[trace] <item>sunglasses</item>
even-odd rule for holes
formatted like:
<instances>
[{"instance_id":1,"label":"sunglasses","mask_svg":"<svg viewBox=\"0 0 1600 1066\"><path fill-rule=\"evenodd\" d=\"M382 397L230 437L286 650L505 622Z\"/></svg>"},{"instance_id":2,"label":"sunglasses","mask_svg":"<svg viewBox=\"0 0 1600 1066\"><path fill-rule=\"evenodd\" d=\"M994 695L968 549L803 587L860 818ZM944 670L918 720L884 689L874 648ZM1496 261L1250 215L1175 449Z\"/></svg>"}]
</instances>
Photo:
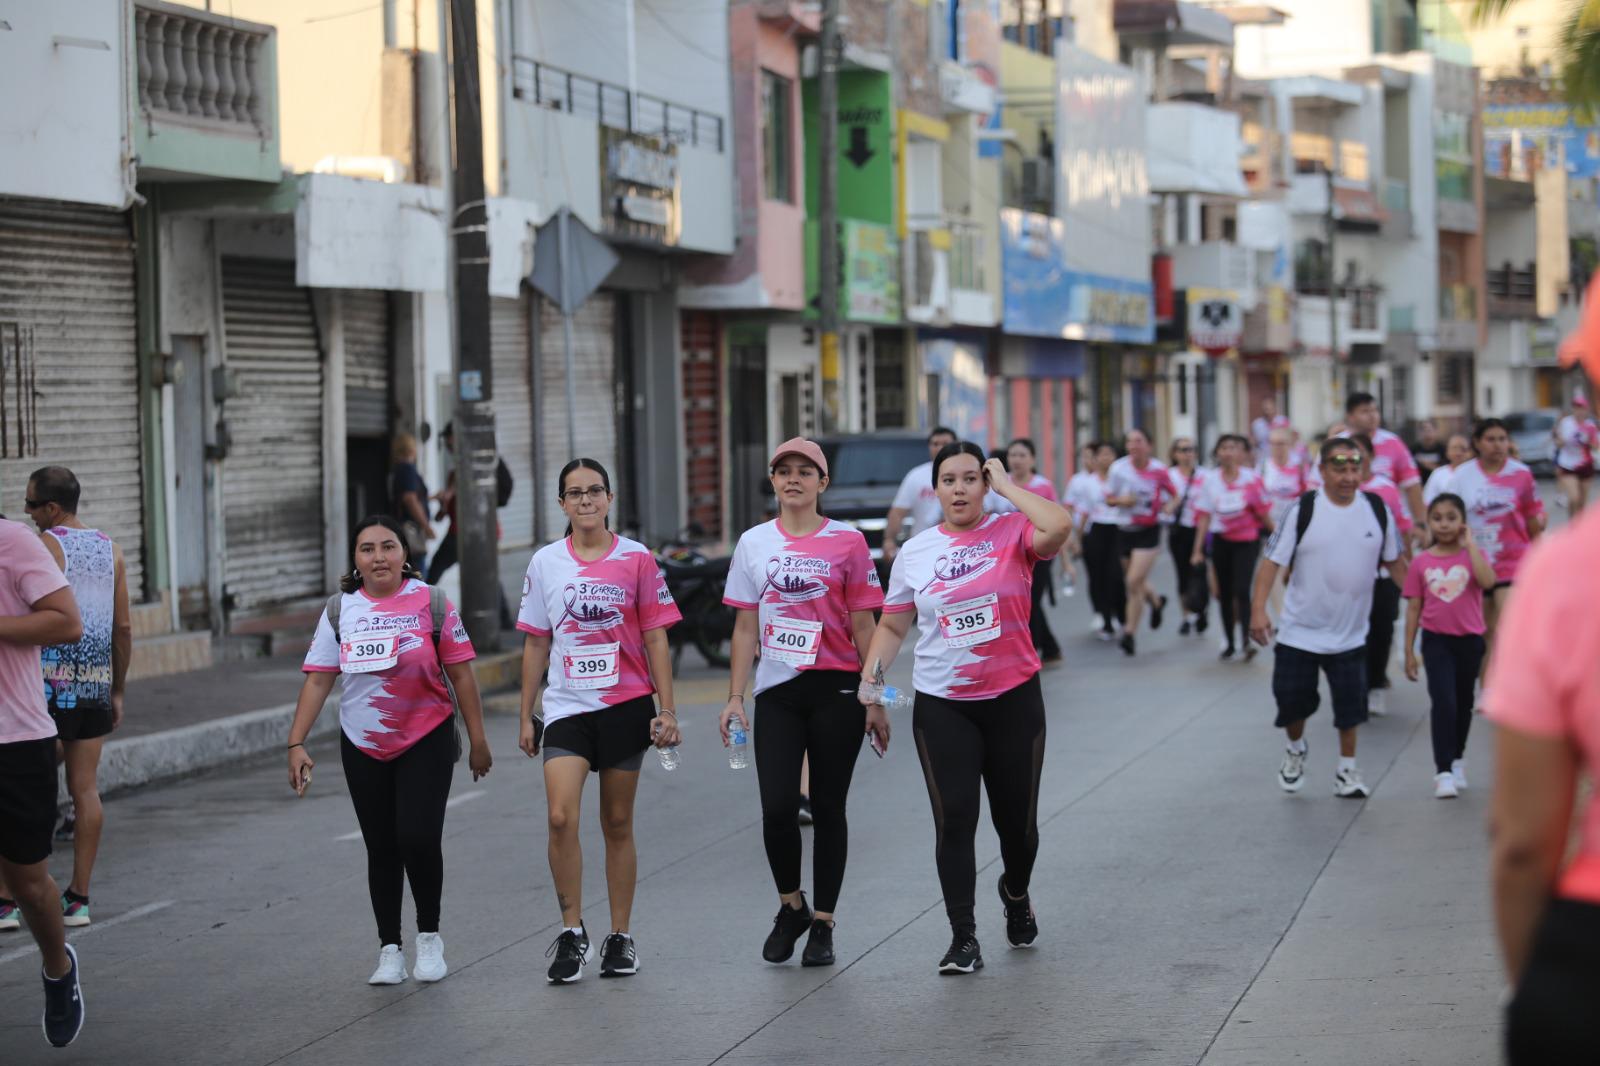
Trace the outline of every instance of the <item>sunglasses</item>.
<instances>
[{"instance_id":1,"label":"sunglasses","mask_svg":"<svg viewBox=\"0 0 1600 1066\"><path fill-rule=\"evenodd\" d=\"M1364 461L1361 457L1350 455L1331 456L1323 460L1324 465L1336 470L1359 468Z\"/></svg>"}]
</instances>

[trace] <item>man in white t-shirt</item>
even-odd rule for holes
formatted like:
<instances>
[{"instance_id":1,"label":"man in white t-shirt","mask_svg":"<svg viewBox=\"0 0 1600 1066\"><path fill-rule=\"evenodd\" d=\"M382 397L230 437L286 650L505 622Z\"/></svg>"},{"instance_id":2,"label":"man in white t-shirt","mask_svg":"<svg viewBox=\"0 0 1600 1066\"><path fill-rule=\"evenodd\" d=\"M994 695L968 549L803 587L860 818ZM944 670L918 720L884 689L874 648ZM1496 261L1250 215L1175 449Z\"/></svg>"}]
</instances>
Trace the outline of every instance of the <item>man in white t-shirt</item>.
<instances>
[{"instance_id":1,"label":"man in white t-shirt","mask_svg":"<svg viewBox=\"0 0 1600 1066\"><path fill-rule=\"evenodd\" d=\"M899 535L907 518L911 518L911 528L905 539L937 524L942 519L942 511L933 484L933 460L943 448L958 441L955 432L947 427L937 426L928 435L929 461L912 468L903 479L888 513L882 548L883 557L886 562L892 561L898 551L901 539Z\"/></svg>"},{"instance_id":2,"label":"man in white t-shirt","mask_svg":"<svg viewBox=\"0 0 1600 1066\"><path fill-rule=\"evenodd\" d=\"M1324 444L1321 451L1322 489L1290 506L1274 534L1256 574L1252 602L1251 637L1265 646L1274 635L1266 604L1280 569L1290 568L1277 642L1272 687L1277 706L1276 726L1287 732L1287 752L1278 775L1283 790L1296 793L1304 786L1305 720L1319 708L1318 671L1327 677L1341 749L1334 794L1349 798L1364 798L1370 794L1355 763L1357 728L1368 719L1365 646L1374 588L1373 576L1381 562L1402 586L1406 570L1396 525L1382 501L1359 491L1369 472L1365 454L1354 441L1339 437ZM1312 515L1301 536L1301 513L1309 503Z\"/></svg>"}]
</instances>

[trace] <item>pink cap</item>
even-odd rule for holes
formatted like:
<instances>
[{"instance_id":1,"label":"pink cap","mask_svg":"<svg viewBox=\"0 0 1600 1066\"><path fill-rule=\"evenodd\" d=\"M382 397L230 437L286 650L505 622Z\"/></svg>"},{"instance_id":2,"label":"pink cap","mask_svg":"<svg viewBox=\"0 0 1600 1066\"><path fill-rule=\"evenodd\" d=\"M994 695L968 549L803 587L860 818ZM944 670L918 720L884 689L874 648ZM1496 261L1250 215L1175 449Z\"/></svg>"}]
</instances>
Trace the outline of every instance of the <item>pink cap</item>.
<instances>
[{"instance_id":1,"label":"pink cap","mask_svg":"<svg viewBox=\"0 0 1600 1066\"><path fill-rule=\"evenodd\" d=\"M769 464L769 470L775 466L781 458L787 455L799 455L815 465L823 476L828 476L828 467L827 462L819 445L812 441L801 437L795 437L779 445L774 452Z\"/></svg>"}]
</instances>

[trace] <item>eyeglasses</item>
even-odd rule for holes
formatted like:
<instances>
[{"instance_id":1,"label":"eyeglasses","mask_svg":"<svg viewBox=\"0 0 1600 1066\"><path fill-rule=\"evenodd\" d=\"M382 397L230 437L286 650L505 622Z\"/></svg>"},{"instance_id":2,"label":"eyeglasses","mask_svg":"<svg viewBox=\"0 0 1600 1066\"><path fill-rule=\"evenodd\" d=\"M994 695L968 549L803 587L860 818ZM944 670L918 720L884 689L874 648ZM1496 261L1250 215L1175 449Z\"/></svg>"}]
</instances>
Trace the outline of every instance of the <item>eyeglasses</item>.
<instances>
[{"instance_id":1,"label":"eyeglasses","mask_svg":"<svg viewBox=\"0 0 1600 1066\"><path fill-rule=\"evenodd\" d=\"M1365 460L1361 457L1347 454L1327 457L1323 460L1324 464L1336 470L1345 469L1354 469L1360 467Z\"/></svg>"},{"instance_id":2,"label":"eyeglasses","mask_svg":"<svg viewBox=\"0 0 1600 1066\"><path fill-rule=\"evenodd\" d=\"M608 490L603 486L597 485L584 489L571 489L561 494L563 499L571 503L577 503L585 499L597 502L608 494Z\"/></svg>"}]
</instances>

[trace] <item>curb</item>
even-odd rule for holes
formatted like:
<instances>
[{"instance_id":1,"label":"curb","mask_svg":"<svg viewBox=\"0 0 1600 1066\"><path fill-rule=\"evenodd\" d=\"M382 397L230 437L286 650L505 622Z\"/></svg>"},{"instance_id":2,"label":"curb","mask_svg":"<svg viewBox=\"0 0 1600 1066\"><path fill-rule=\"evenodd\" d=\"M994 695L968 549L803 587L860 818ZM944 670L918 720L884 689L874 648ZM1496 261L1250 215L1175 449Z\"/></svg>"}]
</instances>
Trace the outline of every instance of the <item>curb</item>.
<instances>
[{"instance_id":1,"label":"curb","mask_svg":"<svg viewBox=\"0 0 1600 1066\"><path fill-rule=\"evenodd\" d=\"M121 740L109 740L103 747L97 780L102 798L117 792L201 772L282 748L297 706L289 703ZM488 654L474 661L474 672L485 694L517 685L520 679L521 650ZM339 692L335 688L306 739L313 740L338 733ZM64 771L58 770L58 804L67 801Z\"/></svg>"}]
</instances>

